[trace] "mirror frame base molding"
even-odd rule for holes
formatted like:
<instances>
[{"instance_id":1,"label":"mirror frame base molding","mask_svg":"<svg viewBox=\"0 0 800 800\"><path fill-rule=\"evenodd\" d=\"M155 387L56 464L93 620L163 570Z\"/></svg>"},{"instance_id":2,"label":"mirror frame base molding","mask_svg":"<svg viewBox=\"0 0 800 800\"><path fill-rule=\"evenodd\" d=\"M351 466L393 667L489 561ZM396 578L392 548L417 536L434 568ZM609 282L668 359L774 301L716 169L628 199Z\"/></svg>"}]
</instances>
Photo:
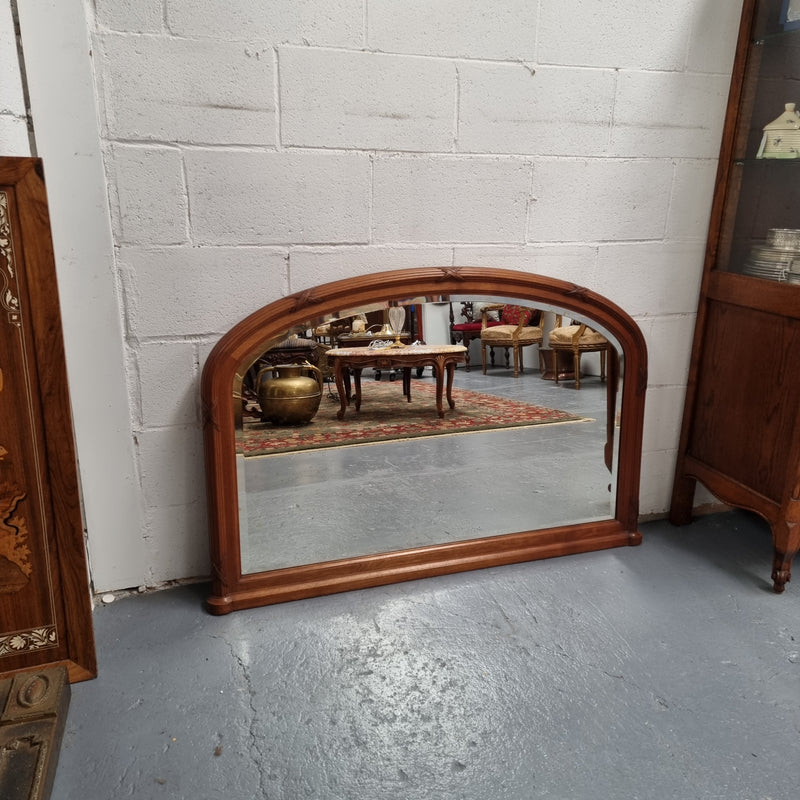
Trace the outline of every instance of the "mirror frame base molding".
<instances>
[{"instance_id":1,"label":"mirror frame base molding","mask_svg":"<svg viewBox=\"0 0 800 800\"><path fill-rule=\"evenodd\" d=\"M289 295L254 312L225 334L213 349L205 365L201 382L212 576L212 590L207 600L207 609L215 615L275 603L434 576L641 543L641 535L637 529L642 436L647 376L647 355L645 342L637 323L617 305L585 287L541 275L505 269L477 267L422 267L370 274L333 282ZM474 295L514 298L526 303L556 306L577 317L593 321L617 340L624 356L615 513L613 518L357 557L249 574L242 574L235 441L235 398L233 388L246 367L277 338L294 326L340 310L391 300L438 295ZM619 376L618 358L613 358L610 383Z\"/></svg>"}]
</instances>

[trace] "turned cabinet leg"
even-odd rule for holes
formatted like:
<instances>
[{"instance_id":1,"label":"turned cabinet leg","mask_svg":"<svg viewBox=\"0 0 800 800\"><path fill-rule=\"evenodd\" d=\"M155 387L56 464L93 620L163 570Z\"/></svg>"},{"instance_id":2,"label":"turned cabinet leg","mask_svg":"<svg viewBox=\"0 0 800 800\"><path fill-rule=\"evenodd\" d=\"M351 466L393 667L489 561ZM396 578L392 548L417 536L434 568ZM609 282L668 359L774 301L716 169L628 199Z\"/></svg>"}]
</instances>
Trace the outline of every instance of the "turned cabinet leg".
<instances>
[{"instance_id":1,"label":"turned cabinet leg","mask_svg":"<svg viewBox=\"0 0 800 800\"><path fill-rule=\"evenodd\" d=\"M783 593L786 584L791 580L791 566L794 557L800 549L800 524L796 519L797 512L794 507L798 501L793 498L784 509L785 513L771 525L774 545L773 571L771 575L773 582L773 588L776 593Z\"/></svg>"},{"instance_id":2,"label":"turned cabinet leg","mask_svg":"<svg viewBox=\"0 0 800 800\"><path fill-rule=\"evenodd\" d=\"M674 525L685 525L690 523L692 519L692 510L696 486L696 479L685 475L675 478L669 516L670 522Z\"/></svg>"},{"instance_id":3,"label":"turned cabinet leg","mask_svg":"<svg viewBox=\"0 0 800 800\"><path fill-rule=\"evenodd\" d=\"M773 589L775 593L783 593L785 589L785 584L791 581L791 566L794 554L790 555L783 554L776 547L773 562L773 567L771 575L773 583Z\"/></svg>"}]
</instances>

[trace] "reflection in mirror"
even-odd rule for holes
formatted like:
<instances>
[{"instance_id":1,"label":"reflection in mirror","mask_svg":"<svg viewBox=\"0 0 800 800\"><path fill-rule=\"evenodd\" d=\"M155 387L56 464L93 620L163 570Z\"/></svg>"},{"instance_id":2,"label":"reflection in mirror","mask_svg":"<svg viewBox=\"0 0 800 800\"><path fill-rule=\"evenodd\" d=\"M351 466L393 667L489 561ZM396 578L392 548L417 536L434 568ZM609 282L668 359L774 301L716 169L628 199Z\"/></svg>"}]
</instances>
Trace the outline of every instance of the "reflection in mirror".
<instances>
[{"instance_id":1,"label":"reflection in mirror","mask_svg":"<svg viewBox=\"0 0 800 800\"><path fill-rule=\"evenodd\" d=\"M239 490L241 572L247 574L313 563L607 519L614 516L616 457L612 458L621 397L616 390L616 369L607 376L606 360L617 364L622 350L612 334L592 319L579 318L564 308L506 296L454 295L385 301L347 308L288 327L269 341L263 351L247 359L235 380L237 486ZM468 346L453 374L453 409L444 401L442 419L436 414L434 370L429 366L405 369L370 362L360 373L361 410L355 410L355 374L344 405L333 372L343 349L369 348L376 356L403 353L423 343L430 347ZM575 389L573 353L549 349L549 335L554 325L583 322L609 343L609 351L582 354L580 389ZM482 368L481 327L498 330L510 321L524 330L541 328L541 340L519 348L523 368L515 379L512 351L499 345L486 348L486 368ZM268 421L265 407L297 408L306 404L299 421ZM531 309L531 320L509 319L513 309Z\"/></svg>"}]
</instances>

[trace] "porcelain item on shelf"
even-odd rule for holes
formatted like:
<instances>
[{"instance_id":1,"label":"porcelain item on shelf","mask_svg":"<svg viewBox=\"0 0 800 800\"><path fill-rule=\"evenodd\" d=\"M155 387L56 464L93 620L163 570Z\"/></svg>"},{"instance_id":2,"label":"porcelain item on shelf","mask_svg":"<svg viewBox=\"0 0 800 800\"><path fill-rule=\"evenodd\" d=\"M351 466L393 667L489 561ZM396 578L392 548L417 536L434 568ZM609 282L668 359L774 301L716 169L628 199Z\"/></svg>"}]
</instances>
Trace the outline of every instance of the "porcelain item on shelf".
<instances>
[{"instance_id":1,"label":"porcelain item on shelf","mask_svg":"<svg viewBox=\"0 0 800 800\"><path fill-rule=\"evenodd\" d=\"M768 230L765 243L758 243L753 245L743 267L743 274L781 282L797 282L789 276L800 277L800 229L780 229L776 228Z\"/></svg>"},{"instance_id":2,"label":"porcelain item on shelf","mask_svg":"<svg viewBox=\"0 0 800 800\"><path fill-rule=\"evenodd\" d=\"M764 127L764 134L756 158L788 159L800 158L800 113L796 109L795 103L786 103L784 111L778 118Z\"/></svg>"},{"instance_id":3,"label":"porcelain item on shelf","mask_svg":"<svg viewBox=\"0 0 800 800\"><path fill-rule=\"evenodd\" d=\"M800 249L800 229L794 229L774 228L768 230L766 240L768 246L775 248Z\"/></svg>"}]
</instances>

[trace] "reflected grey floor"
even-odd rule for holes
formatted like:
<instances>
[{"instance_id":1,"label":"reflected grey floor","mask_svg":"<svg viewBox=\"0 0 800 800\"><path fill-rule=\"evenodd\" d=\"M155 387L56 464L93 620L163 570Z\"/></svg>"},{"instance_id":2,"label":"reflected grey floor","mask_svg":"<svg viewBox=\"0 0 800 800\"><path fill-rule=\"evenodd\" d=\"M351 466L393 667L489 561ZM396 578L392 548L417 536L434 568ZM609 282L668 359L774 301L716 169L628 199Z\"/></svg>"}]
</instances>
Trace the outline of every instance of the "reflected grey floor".
<instances>
[{"instance_id":1,"label":"reflected grey floor","mask_svg":"<svg viewBox=\"0 0 800 800\"><path fill-rule=\"evenodd\" d=\"M787 800L798 796L800 719L800 585L777 597L770 590L771 545L767 527L755 517L737 512L704 518L683 529L661 521L642 525L643 545L411 582L213 617L201 609L207 586L197 585L121 599L94 612L100 677L74 687L52 800L154 799L251 800L536 800L540 798L571 800Z\"/></svg>"},{"instance_id":2,"label":"reflected grey floor","mask_svg":"<svg viewBox=\"0 0 800 800\"><path fill-rule=\"evenodd\" d=\"M509 371L499 368L483 375L479 369L456 371L455 386L555 408L586 417L589 421L434 437L245 459L246 529L242 536L244 572L249 572L514 532L613 516L611 476L603 461L606 419L606 385L598 377L586 376L577 392L572 381L558 385L541 379L539 371L528 371L515 380ZM433 383L429 369L420 380Z\"/></svg>"}]
</instances>

